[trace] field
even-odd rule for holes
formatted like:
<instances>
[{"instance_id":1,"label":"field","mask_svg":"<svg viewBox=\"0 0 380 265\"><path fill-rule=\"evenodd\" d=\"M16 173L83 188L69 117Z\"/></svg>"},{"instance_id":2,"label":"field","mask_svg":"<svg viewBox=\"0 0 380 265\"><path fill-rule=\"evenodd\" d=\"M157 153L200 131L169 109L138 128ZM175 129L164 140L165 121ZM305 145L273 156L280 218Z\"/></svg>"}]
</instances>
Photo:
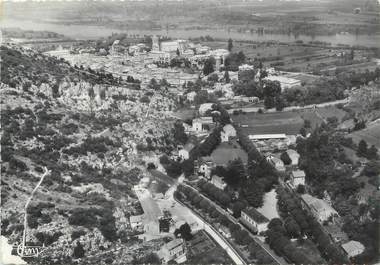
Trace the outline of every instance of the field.
<instances>
[{"instance_id":1,"label":"field","mask_svg":"<svg viewBox=\"0 0 380 265\"><path fill-rule=\"evenodd\" d=\"M366 128L362 130L353 132L349 136L357 143L362 139L366 141L369 146L374 145L378 148L380 148L380 121L371 124Z\"/></svg>"},{"instance_id":2,"label":"field","mask_svg":"<svg viewBox=\"0 0 380 265\"><path fill-rule=\"evenodd\" d=\"M277 134L284 133L289 135L293 135L298 134L301 128L303 127L304 121L300 114L296 112L280 112L278 113L269 113L265 114L251 113L236 115L232 116L233 121L239 124L244 132L249 135L252 134Z\"/></svg>"},{"instance_id":3,"label":"field","mask_svg":"<svg viewBox=\"0 0 380 265\"><path fill-rule=\"evenodd\" d=\"M242 51L248 59L261 58L264 62L264 66L277 66L278 69L283 71L302 72L312 72L327 71L335 67L344 70L355 70L359 69L361 71L368 69L373 71L376 67L375 63L363 61L363 58L368 56L368 51L355 50L355 57L356 63L349 65L345 65L347 61L342 57L337 56L343 52L350 53L349 49L334 48L329 46L325 47L299 44L295 43L284 44L274 43L259 43L239 42L234 42L233 52L237 52ZM227 43L222 41L209 41L201 43L215 49L227 49Z\"/></svg>"}]
</instances>

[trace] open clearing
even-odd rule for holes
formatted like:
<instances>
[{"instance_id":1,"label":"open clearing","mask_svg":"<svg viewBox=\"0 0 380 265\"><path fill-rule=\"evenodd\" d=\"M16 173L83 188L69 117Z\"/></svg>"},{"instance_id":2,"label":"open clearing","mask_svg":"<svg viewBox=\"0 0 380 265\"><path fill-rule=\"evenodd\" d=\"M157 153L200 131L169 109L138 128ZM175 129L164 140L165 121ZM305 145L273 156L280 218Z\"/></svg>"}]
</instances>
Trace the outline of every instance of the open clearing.
<instances>
[{"instance_id":1,"label":"open clearing","mask_svg":"<svg viewBox=\"0 0 380 265\"><path fill-rule=\"evenodd\" d=\"M366 141L368 145L374 145L378 148L380 148L380 120L377 120L377 122L373 122L372 124L368 125L368 127L362 130L353 132L349 136L353 139L355 143L358 143L362 139Z\"/></svg>"}]
</instances>

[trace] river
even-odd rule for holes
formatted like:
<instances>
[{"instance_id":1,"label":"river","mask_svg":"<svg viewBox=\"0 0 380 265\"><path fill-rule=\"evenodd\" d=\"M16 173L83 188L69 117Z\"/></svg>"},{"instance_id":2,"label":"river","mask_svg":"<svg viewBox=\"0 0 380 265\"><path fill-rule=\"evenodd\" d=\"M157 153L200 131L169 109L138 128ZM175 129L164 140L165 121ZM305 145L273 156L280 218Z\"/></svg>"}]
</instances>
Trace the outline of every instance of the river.
<instances>
[{"instance_id":1,"label":"river","mask_svg":"<svg viewBox=\"0 0 380 265\"><path fill-rule=\"evenodd\" d=\"M168 35L173 38L192 38L209 35L214 38L220 38L224 39L231 38L235 40L266 41L272 40L282 42L293 42L297 40L301 40L306 43L313 41L319 41L331 43L333 45L341 44L352 45L357 45L369 47L379 47L380 41L380 35L365 35L343 34L338 34L330 36L324 35L311 36L305 35L298 35L296 38L294 35L282 34L260 34L248 32L244 32L228 31L224 29L214 29L210 30L202 29L187 30L181 29L169 30L167 34L166 30L123 30L96 25L71 25L55 23L42 22L38 22L27 20L17 20L9 18L3 18L1 21L1 27L17 27L26 30L43 30L55 32L76 39L95 39L108 36L114 33L123 33L144 35Z\"/></svg>"}]
</instances>

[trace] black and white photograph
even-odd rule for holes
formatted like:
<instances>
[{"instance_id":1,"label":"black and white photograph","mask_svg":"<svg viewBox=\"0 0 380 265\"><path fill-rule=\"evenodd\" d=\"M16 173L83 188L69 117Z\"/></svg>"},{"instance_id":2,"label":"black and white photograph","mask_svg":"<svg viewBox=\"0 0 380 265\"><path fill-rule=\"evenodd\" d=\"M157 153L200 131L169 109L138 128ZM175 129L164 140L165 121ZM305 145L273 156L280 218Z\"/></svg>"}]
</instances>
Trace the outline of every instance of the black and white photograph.
<instances>
[{"instance_id":1,"label":"black and white photograph","mask_svg":"<svg viewBox=\"0 0 380 265\"><path fill-rule=\"evenodd\" d=\"M1 200L0 265L142 265L149 264L216 265L380 265L380 0L0 0L0 136Z\"/></svg>"}]
</instances>

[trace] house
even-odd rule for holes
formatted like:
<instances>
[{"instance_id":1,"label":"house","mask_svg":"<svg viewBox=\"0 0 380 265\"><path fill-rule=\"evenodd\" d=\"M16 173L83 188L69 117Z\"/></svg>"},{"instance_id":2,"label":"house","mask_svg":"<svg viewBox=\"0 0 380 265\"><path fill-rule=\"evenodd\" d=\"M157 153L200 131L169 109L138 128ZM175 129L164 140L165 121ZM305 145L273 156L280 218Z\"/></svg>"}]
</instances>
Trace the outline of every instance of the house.
<instances>
[{"instance_id":1,"label":"house","mask_svg":"<svg viewBox=\"0 0 380 265\"><path fill-rule=\"evenodd\" d=\"M224 126L221 132L221 142L227 142L232 138L236 137L236 131L234 127L230 124L228 124Z\"/></svg>"},{"instance_id":2,"label":"house","mask_svg":"<svg viewBox=\"0 0 380 265\"><path fill-rule=\"evenodd\" d=\"M200 159L196 161L196 165L195 167L196 173L200 174L209 179L211 175L211 171L215 166L215 164L210 156L204 156L206 157L201 157Z\"/></svg>"},{"instance_id":3,"label":"house","mask_svg":"<svg viewBox=\"0 0 380 265\"><path fill-rule=\"evenodd\" d=\"M165 218L163 217L159 219L159 230L160 232L164 232L168 233L170 229L171 221L173 219L169 218Z\"/></svg>"},{"instance_id":4,"label":"house","mask_svg":"<svg viewBox=\"0 0 380 265\"><path fill-rule=\"evenodd\" d=\"M349 258L354 257L362 253L365 249L365 247L360 242L351 240L352 241L350 241L346 243L341 245L341 246L344 251L348 256Z\"/></svg>"},{"instance_id":5,"label":"house","mask_svg":"<svg viewBox=\"0 0 380 265\"><path fill-rule=\"evenodd\" d=\"M179 149L178 155L182 160L186 160L189 159L191 150L196 146L193 143L189 142L180 150Z\"/></svg>"},{"instance_id":6,"label":"house","mask_svg":"<svg viewBox=\"0 0 380 265\"><path fill-rule=\"evenodd\" d=\"M221 225L218 230L224 237L229 238L231 237L231 234L229 229L225 226Z\"/></svg>"},{"instance_id":7,"label":"house","mask_svg":"<svg viewBox=\"0 0 380 265\"><path fill-rule=\"evenodd\" d=\"M339 217L339 215L336 210L331 207L327 202L321 199L317 198L314 197L308 194L303 194L301 197L301 203L303 208L309 210L316 219L321 223L327 221L331 218L334 222L334 218Z\"/></svg>"},{"instance_id":8,"label":"house","mask_svg":"<svg viewBox=\"0 0 380 265\"><path fill-rule=\"evenodd\" d=\"M186 253L183 240L179 238L177 238L163 245L161 249L159 250L157 254L161 261L161 263L168 263L168 262L173 260L177 262L177 263L181 263L186 261Z\"/></svg>"},{"instance_id":9,"label":"house","mask_svg":"<svg viewBox=\"0 0 380 265\"><path fill-rule=\"evenodd\" d=\"M143 226L142 219L143 215L139 215L137 216L130 216L130 224L132 229L135 230L135 229L137 230L143 228Z\"/></svg>"},{"instance_id":10,"label":"house","mask_svg":"<svg viewBox=\"0 0 380 265\"><path fill-rule=\"evenodd\" d=\"M284 90L295 86L299 86L301 85L301 81L297 79L292 78L283 76L271 75L270 75L264 79L272 81L277 81L279 82L281 86L281 90L284 91Z\"/></svg>"},{"instance_id":11,"label":"house","mask_svg":"<svg viewBox=\"0 0 380 265\"><path fill-rule=\"evenodd\" d=\"M195 132L203 132L208 131L213 128L214 122L212 117L202 117L194 119L192 123L192 127Z\"/></svg>"},{"instance_id":12,"label":"house","mask_svg":"<svg viewBox=\"0 0 380 265\"><path fill-rule=\"evenodd\" d=\"M255 209L253 207L249 207L249 208L242 210L240 220L253 231L259 233L266 231L268 229L267 227L269 223L269 220Z\"/></svg>"},{"instance_id":13,"label":"house","mask_svg":"<svg viewBox=\"0 0 380 265\"><path fill-rule=\"evenodd\" d=\"M330 224L326 226L324 226L325 230L329 235L334 242L339 243L343 243L348 241L348 237L346 233L342 231L342 230L339 225L335 224Z\"/></svg>"},{"instance_id":14,"label":"house","mask_svg":"<svg viewBox=\"0 0 380 265\"><path fill-rule=\"evenodd\" d=\"M193 92L190 92L186 94L186 98L189 102L193 102L195 97L197 94L195 91L191 91Z\"/></svg>"},{"instance_id":15,"label":"house","mask_svg":"<svg viewBox=\"0 0 380 265\"><path fill-rule=\"evenodd\" d=\"M292 149L288 149L286 152L288 155L291 161L291 165L295 165L294 166L298 165L299 160L300 156L298 152Z\"/></svg>"},{"instance_id":16,"label":"house","mask_svg":"<svg viewBox=\"0 0 380 265\"><path fill-rule=\"evenodd\" d=\"M211 183L218 188L222 190L224 190L224 188L228 185L224 182L223 178L216 175L213 175L211 179Z\"/></svg>"},{"instance_id":17,"label":"house","mask_svg":"<svg viewBox=\"0 0 380 265\"><path fill-rule=\"evenodd\" d=\"M294 188L298 187L298 185L305 185L305 172L302 170L295 170L294 172L293 170L290 176L291 183Z\"/></svg>"},{"instance_id":18,"label":"house","mask_svg":"<svg viewBox=\"0 0 380 265\"><path fill-rule=\"evenodd\" d=\"M270 155L267 158L266 157L267 161L273 165L277 171L285 172L283 171L285 171L285 167L284 163L281 159L276 157L272 155Z\"/></svg>"},{"instance_id":19,"label":"house","mask_svg":"<svg viewBox=\"0 0 380 265\"><path fill-rule=\"evenodd\" d=\"M198 111L201 116L205 115L208 110L212 110L214 108L212 108L214 104L215 103L204 103L200 105Z\"/></svg>"}]
</instances>

